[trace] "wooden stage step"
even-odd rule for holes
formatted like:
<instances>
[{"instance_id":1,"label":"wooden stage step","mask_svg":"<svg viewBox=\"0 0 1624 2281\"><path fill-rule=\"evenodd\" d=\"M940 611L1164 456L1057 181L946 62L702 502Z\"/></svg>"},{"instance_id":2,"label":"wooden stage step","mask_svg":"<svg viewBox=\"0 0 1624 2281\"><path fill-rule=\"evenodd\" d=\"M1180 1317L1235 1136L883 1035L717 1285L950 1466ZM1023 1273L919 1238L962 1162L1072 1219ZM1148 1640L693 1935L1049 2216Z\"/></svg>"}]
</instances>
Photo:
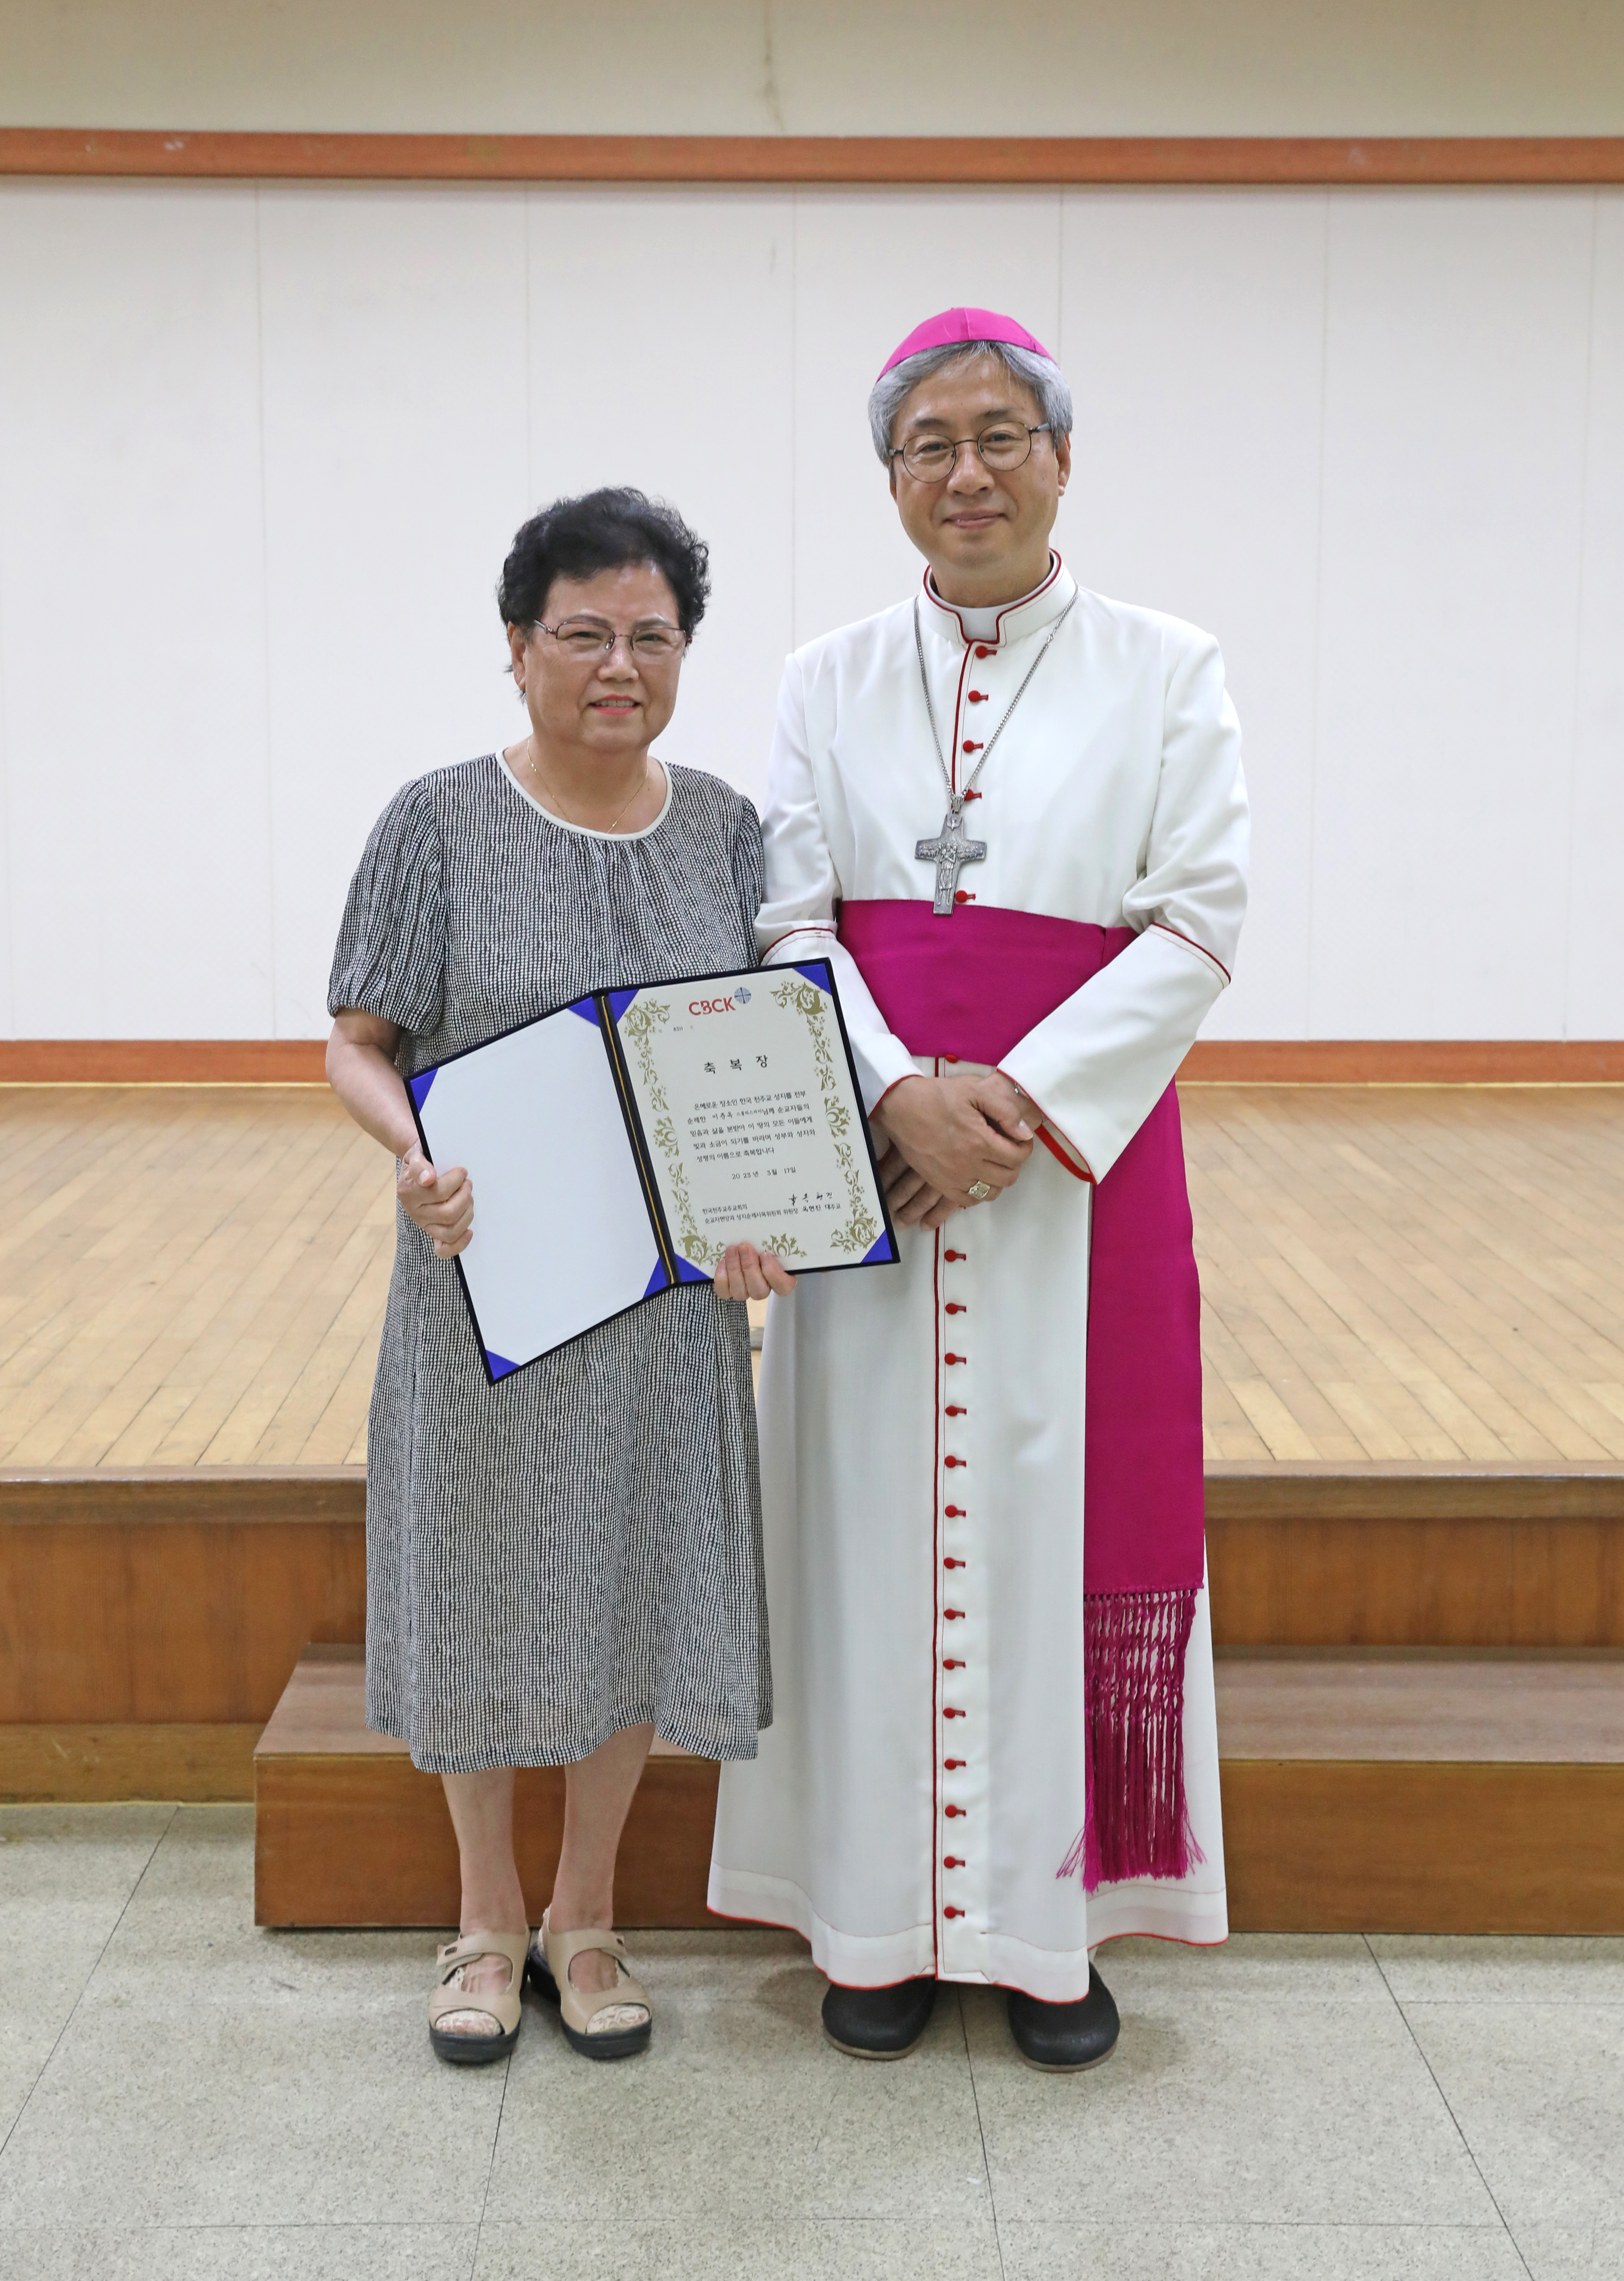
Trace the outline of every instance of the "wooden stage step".
<instances>
[{"instance_id":1,"label":"wooden stage step","mask_svg":"<svg viewBox=\"0 0 1624 2281\"><path fill-rule=\"evenodd\" d=\"M356 1467L0 1473L0 1798L212 1798L251 1796L252 1740L275 1707L305 1643L358 1639L365 1627L364 1471ZM1624 1468L1597 1467L1241 1465L1213 1463L1207 1470L1208 1545L1214 1634L1220 1647L1624 1647Z\"/></svg>"},{"instance_id":2,"label":"wooden stage step","mask_svg":"<svg viewBox=\"0 0 1624 2281\"><path fill-rule=\"evenodd\" d=\"M1423 1651L1225 1651L1217 1666L1230 1921L1234 1930L1624 1933L1624 1657L1617 1652ZM457 1855L438 1779L415 1771L403 1745L365 1730L360 1649L330 1644L305 1651L255 1753L257 1813L256 1918L263 1925L440 1926L456 1921ZM718 1769L713 1764L657 1745L628 1821L617 1878L616 1918L628 1928L715 1925L704 1903ZM562 1775L546 1768L519 1775L520 1867L534 1916L548 1893L561 1829Z\"/></svg>"}]
</instances>

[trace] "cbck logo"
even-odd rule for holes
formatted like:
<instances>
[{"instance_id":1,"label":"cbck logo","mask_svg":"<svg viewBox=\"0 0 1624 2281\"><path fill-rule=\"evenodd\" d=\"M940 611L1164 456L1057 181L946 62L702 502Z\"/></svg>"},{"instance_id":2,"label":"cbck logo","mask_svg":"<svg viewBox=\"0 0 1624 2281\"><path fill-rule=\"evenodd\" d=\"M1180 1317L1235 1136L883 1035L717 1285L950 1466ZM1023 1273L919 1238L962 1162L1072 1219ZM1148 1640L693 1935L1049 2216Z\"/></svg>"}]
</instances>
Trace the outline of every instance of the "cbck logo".
<instances>
[{"instance_id":1,"label":"cbck logo","mask_svg":"<svg viewBox=\"0 0 1624 2281\"><path fill-rule=\"evenodd\" d=\"M736 1006L748 1005L752 994L746 987L740 987L727 998L690 1001L688 1009L691 1015L725 1013L733 1010Z\"/></svg>"}]
</instances>

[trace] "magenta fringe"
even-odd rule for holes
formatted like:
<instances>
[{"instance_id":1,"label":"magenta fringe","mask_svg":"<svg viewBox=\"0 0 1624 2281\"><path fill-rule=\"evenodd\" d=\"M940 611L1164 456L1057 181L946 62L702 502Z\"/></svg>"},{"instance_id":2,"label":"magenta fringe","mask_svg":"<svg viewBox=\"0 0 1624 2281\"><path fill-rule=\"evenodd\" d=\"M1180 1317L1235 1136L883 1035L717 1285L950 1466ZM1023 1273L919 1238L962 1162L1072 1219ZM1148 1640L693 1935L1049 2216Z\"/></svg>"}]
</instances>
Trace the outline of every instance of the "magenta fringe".
<instances>
[{"instance_id":1,"label":"magenta fringe","mask_svg":"<svg viewBox=\"0 0 1624 2281\"><path fill-rule=\"evenodd\" d=\"M1188 1824L1183 1761L1184 1666L1197 1594L1193 1589L1127 1593L1091 1593L1084 1596L1088 1718L1086 1822L1056 1875L1064 1879L1081 1870L1084 1891L1136 1877L1179 1879L1203 1857Z\"/></svg>"}]
</instances>

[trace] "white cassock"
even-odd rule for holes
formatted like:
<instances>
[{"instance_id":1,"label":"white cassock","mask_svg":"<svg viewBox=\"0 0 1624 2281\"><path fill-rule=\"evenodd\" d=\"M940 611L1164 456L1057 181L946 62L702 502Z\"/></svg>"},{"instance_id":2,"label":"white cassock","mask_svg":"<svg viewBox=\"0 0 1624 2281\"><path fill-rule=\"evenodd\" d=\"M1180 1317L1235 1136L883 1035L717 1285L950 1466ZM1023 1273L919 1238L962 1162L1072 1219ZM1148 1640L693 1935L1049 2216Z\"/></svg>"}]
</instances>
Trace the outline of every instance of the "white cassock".
<instances>
[{"instance_id":1,"label":"white cassock","mask_svg":"<svg viewBox=\"0 0 1624 2281\"><path fill-rule=\"evenodd\" d=\"M709 1892L713 1910L797 1929L834 1982L875 1987L920 1976L1018 1987L1048 2002L1086 1995L1090 1947L1126 1933L1215 1943L1227 1932L1210 1629L1203 1588L1186 1659L1184 1781L1197 1859L1187 1876L1084 1887L1060 1868L1085 1812L1084 1425L1091 1187L1040 1146L1012 1190L934 1231L900 1230L900 1266L807 1278L769 1307L759 1402L776 1718L754 1761L723 1767ZM1041 1109L1050 1140L1102 1179L1167 1087L1230 969L1245 903L1247 816L1236 723L1216 641L1187 623L1081 591L1056 558L1044 586L1005 611L960 615L924 587L916 610L937 721L961 787L1058 618L1077 598L990 758L965 820L988 852L958 883L981 906L1134 932L1135 940L1001 1055L999 1064ZM909 1073L944 1074L947 1058L916 1059L886 1025L837 929L841 904L932 899L935 870L915 855L947 805L921 691L914 604L905 603L807 646L786 661L765 808L767 886L758 937L766 963L831 956L868 1108Z\"/></svg>"}]
</instances>

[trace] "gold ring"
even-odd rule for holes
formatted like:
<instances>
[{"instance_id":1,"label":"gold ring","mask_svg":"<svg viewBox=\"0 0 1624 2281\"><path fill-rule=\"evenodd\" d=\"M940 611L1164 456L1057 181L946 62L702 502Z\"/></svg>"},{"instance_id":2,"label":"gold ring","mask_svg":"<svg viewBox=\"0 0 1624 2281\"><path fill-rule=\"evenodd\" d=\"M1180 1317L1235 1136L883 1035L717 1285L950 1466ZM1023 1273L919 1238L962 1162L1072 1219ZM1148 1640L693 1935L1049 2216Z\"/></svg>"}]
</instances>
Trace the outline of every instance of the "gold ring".
<instances>
[{"instance_id":1,"label":"gold ring","mask_svg":"<svg viewBox=\"0 0 1624 2281\"><path fill-rule=\"evenodd\" d=\"M968 1187L967 1195L977 1202L986 1200L993 1192L989 1184L983 1180L978 1180Z\"/></svg>"}]
</instances>

